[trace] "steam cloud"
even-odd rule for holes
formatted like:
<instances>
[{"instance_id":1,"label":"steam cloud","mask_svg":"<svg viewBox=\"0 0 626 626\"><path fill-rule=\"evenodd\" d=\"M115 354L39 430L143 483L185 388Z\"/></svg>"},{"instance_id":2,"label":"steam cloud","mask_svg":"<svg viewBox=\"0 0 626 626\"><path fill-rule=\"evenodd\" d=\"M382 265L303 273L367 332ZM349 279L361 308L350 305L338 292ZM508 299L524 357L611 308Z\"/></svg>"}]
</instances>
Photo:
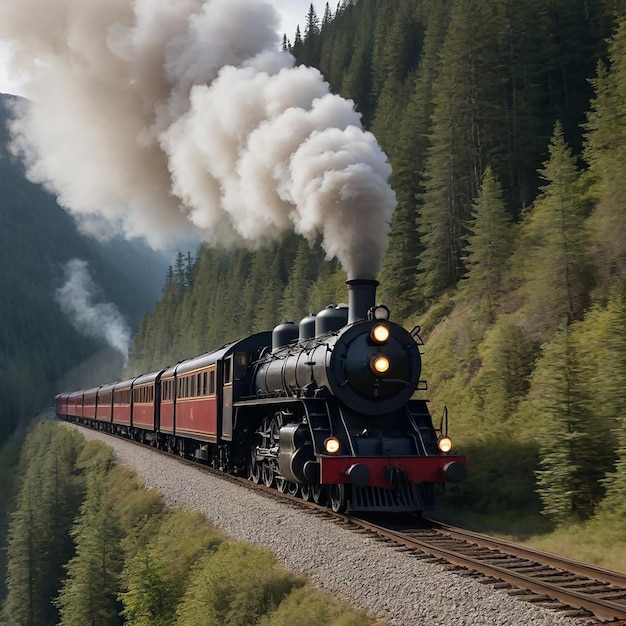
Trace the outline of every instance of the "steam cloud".
<instances>
[{"instance_id":1,"label":"steam cloud","mask_svg":"<svg viewBox=\"0 0 626 626\"><path fill-rule=\"evenodd\" d=\"M156 248L192 231L211 244L258 246L291 228L311 240L321 233L328 257L338 257L349 277L374 277L384 254L395 197L387 182L392 169L372 134L364 132L352 102L332 94L319 71L294 65L294 58L280 50L277 13L265 0L4 0L0 5L0 35L15 45L14 71L30 76L24 89L33 102L19 110L14 127L14 151L24 158L30 179L46 185L89 233L100 235L121 232L129 237L143 236Z\"/></svg>"},{"instance_id":2,"label":"steam cloud","mask_svg":"<svg viewBox=\"0 0 626 626\"><path fill-rule=\"evenodd\" d=\"M83 334L98 339L103 339L113 348L121 353L124 358L124 365L127 362L131 336L131 332L124 318L113 303L98 303L94 301L97 289L89 274L86 261L78 259L72 259L65 266L66 283L55 292L55 297L62 310L70 319L77 330Z\"/></svg>"}]
</instances>

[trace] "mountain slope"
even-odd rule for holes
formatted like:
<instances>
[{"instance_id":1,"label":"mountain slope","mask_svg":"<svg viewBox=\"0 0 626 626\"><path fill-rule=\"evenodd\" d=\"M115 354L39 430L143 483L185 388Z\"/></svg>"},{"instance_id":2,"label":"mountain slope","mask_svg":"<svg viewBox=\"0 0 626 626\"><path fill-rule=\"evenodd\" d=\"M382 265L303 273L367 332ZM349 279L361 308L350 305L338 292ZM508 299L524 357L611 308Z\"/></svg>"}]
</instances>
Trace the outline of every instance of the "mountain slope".
<instances>
[{"instance_id":1,"label":"mountain slope","mask_svg":"<svg viewBox=\"0 0 626 626\"><path fill-rule=\"evenodd\" d=\"M132 332L143 313L151 308L160 294L167 261L140 243L117 240L101 243L80 234L73 219L59 207L54 198L42 188L26 180L22 166L8 151L9 134L5 125L10 118L11 96L1 95L0 100L0 268L0 320L0 444L11 431L16 417L30 414L44 404L50 403L58 381L68 369L106 347L104 341L88 337L78 332L66 314L62 311L55 293L66 282L66 264L72 259L82 259L93 282L93 303L111 303L118 309ZM122 358L117 356L113 359L119 369ZM96 325L101 319L96 315Z\"/></svg>"}]
</instances>

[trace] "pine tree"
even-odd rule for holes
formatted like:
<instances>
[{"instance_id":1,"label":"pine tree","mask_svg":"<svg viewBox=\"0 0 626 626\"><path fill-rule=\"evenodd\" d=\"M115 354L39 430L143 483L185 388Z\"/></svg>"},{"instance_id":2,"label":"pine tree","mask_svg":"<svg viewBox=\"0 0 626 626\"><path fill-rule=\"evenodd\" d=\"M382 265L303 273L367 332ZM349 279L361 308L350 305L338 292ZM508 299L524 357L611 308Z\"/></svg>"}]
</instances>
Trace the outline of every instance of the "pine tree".
<instances>
[{"instance_id":1,"label":"pine tree","mask_svg":"<svg viewBox=\"0 0 626 626\"><path fill-rule=\"evenodd\" d=\"M543 354L532 377L530 396L532 405L538 417L539 426L537 436L540 449L540 468L537 473L538 490L543 504L543 512L557 522L568 522L588 519L592 514L603 493L598 480L603 476L597 465L597 452L603 444L599 432L585 407L583 389L584 376L580 366L580 351L574 342L575 334L570 324L564 324L549 343L544 346Z\"/></svg>"},{"instance_id":2,"label":"pine tree","mask_svg":"<svg viewBox=\"0 0 626 626\"><path fill-rule=\"evenodd\" d=\"M485 78L486 69L493 64L492 41L485 26L490 20L491 5L472 0L459 0L455 5L442 50L440 71L433 92L434 109L432 119L432 130L426 166L427 173L423 203L419 213L418 230L422 247L419 267L421 275L419 285L427 297L433 297L455 284L463 273L461 258L466 224L470 216L472 200L476 197L480 186L480 178L485 167L487 114L489 107L492 86Z\"/></svg>"},{"instance_id":3,"label":"pine tree","mask_svg":"<svg viewBox=\"0 0 626 626\"><path fill-rule=\"evenodd\" d=\"M303 48L303 40L300 25L298 24L295 31L294 40L291 52L296 58L296 59L300 59L302 54Z\"/></svg>"},{"instance_id":4,"label":"pine tree","mask_svg":"<svg viewBox=\"0 0 626 626\"><path fill-rule=\"evenodd\" d=\"M499 304L506 291L503 283L513 242L513 231L510 219L503 204L501 186L495 178L492 170L489 166L485 171L480 194L473 206L473 211L467 241L465 264L467 272L462 288L468 297L480 303L480 307L492 320L495 316Z\"/></svg>"},{"instance_id":5,"label":"pine tree","mask_svg":"<svg viewBox=\"0 0 626 626\"><path fill-rule=\"evenodd\" d=\"M626 198L626 18L619 21L619 25L609 47L610 68L598 63L597 77L592 82L596 93L588 116L584 156L589 165L589 179L596 199L596 204L591 221L595 254L599 277L604 286L614 278L620 279L626 276L626 251L623 243L626 237L626 222L624 215Z\"/></svg>"},{"instance_id":6,"label":"pine tree","mask_svg":"<svg viewBox=\"0 0 626 626\"><path fill-rule=\"evenodd\" d=\"M500 315L494 326L487 331L484 341L478 345L476 352L480 359L481 367L471 381L470 388L477 411L481 418L481 422L485 427L488 423L496 433L499 425L510 420L521 400L525 398L529 388L529 380L538 350L537 346L525 338L521 329L509 316Z\"/></svg>"},{"instance_id":7,"label":"pine tree","mask_svg":"<svg viewBox=\"0 0 626 626\"><path fill-rule=\"evenodd\" d=\"M89 461L86 477L87 484L85 498L80 508L80 515L71 533L75 543L76 554L67 565L67 576L56 602L61 616L60 626L106 626L122 623L119 615L121 606L117 599L120 589L120 577L124 560L120 543L123 535L107 496L108 473L112 467L113 455L112 450L98 445L99 450L94 458ZM85 447L83 458L92 452L89 445Z\"/></svg>"},{"instance_id":8,"label":"pine tree","mask_svg":"<svg viewBox=\"0 0 626 626\"><path fill-rule=\"evenodd\" d=\"M333 18L331 9L330 8L328 1L325 5L324 15L322 21L322 27L321 25L322 30L326 27L331 23Z\"/></svg>"},{"instance_id":9,"label":"pine tree","mask_svg":"<svg viewBox=\"0 0 626 626\"><path fill-rule=\"evenodd\" d=\"M283 293L281 305L281 321L285 320L298 321L308 314L307 303L311 287L319 272L319 268L323 261L323 253L319 244L314 247L304 238L300 238L297 253L294 260L288 282Z\"/></svg>"},{"instance_id":10,"label":"pine tree","mask_svg":"<svg viewBox=\"0 0 626 626\"><path fill-rule=\"evenodd\" d=\"M45 599L40 592L44 584L39 574L43 546L40 538L45 535L45 521L39 515L39 503L41 496L41 476L33 464L23 480L17 503L17 507L10 520L8 539L7 596L3 609L2 622L19 626L37 626L50 623Z\"/></svg>"},{"instance_id":11,"label":"pine tree","mask_svg":"<svg viewBox=\"0 0 626 626\"><path fill-rule=\"evenodd\" d=\"M423 295L416 289L417 267L421 249L416 224L418 197L423 196L424 168L429 142L428 135L430 128L432 112L432 94L433 84L438 74L439 53L444 39L448 18L447 2L428 3L422 59L415 77L413 89L407 98L406 106L400 117L399 134L393 138L393 170L390 182L396 193L398 204L392 220L389 243L381 275L381 294L401 319L405 318L423 302Z\"/></svg>"},{"instance_id":12,"label":"pine tree","mask_svg":"<svg viewBox=\"0 0 626 626\"><path fill-rule=\"evenodd\" d=\"M606 490L606 495L599 510L603 517L618 522L615 529L623 527L620 523L626 514L626 289L623 282L615 286L605 311L601 312L601 320L591 316L588 326L597 332L599 327L602 332L600 341L594 343L594 376L590 382L589 411L593 413L596 423L605 427L600 430L605 442L604 455L599 458L599 465L607 470L602 483ZM602 398L602 402L598 404L598 398Z\"/></svg>"},{"instance_id":13,"label":"pine tree","mask_svg":"<svg viewBox=\"0 0 626 626\"><path fill-rule=\"evenodd\" d=\"M194 563L204 554L211 554L221 542L222 538L214 529L207 525L200 514L191 514L178 510L165 513L154 526L146 537L147 541L127 560L123 574L125 590L121 595L124 607L123 614L128 626L165 626L174 624L177 607L192 575Z\"/></svg>"},{"instance_id":14,"label":"pine tree","mask_svg":"<svg viewBox=\"0 0 626 626\"><path fill-rule=\"evenodd\" d=\"M372 119L375 107L374 96L372 88L372 55L371 34L376 22L377 1L361 5L361 10L346 9L342 20L344 25L336 24L341 28L351 28L350 32L344 33L338 32L340 50L336 50L332 53L338 55L336 60L330 60L331 76L337 75L336 85L342 96L353 100L358 111L362 114L364 127L368 127Z\"/></svg>"},{"instance_id":15,"label":"pine tree","mask_svg":"<svg viewBox=\"0 0 626 626\"><path fill-rule=\"evenodd\" d=\"M12 516L9 528L7 580L8 592L3 615L3 623L19 625L35 625L56 624L59 614L52 603L64 574L63 567L73 552L73 545L66 539L80 500L81 487L72 474L78 448L79 435L59 428L52 424L40 422L31 430L23 448L22 465L25 469L24 477L18 497L17 506Z\"/></svg>"},{"instance_id":16,"label":"pine tree","mask_svg":"<svg viewBox=\"0 0 626 626\"><path fill-rule=\"evenodd\" d=\"M522 226L521 246L516 253L516 260L524 270L524 285L522 290L525 298L524 312L530 329L537 333L549 330L564 317L571 323L581 317L588 302L591 279L587 254L588 246L584 225L586 206L577 186L577 172L576 161L565 141L561 125L557 123L549 149L549 157L540 173L546 183Z\"/></svg>"}]
</instances>

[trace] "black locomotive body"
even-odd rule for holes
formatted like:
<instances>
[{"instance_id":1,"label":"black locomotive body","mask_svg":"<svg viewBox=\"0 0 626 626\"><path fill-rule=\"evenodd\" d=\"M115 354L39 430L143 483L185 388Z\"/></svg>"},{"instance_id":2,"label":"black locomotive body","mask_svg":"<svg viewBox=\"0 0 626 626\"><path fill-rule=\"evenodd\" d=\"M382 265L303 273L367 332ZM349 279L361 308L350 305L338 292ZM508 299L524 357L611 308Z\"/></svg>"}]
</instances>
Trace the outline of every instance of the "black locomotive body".
<instances>
[{"instance_id":1,"label":"black locomotive body","mask_svg":"<svg viewBox=\"0 0 626 626\"><path fill-rule=\"evenodd\" d=\"M435 485L465 479L465 457L452 455L450 438L433 424L426 401L411 398L420 385L421 361L419 336L388 320L389 312L385 306L375 306L376 280L348 280L349 306L329 307L299 324L283 323L270 332L249 336L223 348L116 385L130 389L126 403L115 402L114 393L103 393L99 404L98 389L57 395L58 416L125 435L211 463L228 472L247 473L250 479L329 504L335 511L425 511L433 508Z\"/></svg>"}]
</instances>

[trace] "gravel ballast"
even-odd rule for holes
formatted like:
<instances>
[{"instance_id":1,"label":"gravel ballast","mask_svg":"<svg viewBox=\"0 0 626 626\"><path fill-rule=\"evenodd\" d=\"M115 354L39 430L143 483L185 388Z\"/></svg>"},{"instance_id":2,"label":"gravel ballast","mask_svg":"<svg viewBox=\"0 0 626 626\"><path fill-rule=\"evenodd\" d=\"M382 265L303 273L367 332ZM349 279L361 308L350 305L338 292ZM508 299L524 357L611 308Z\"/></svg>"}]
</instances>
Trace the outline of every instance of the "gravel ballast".
<instances>
[{"instance_id":1,"label":"gravel ballast","mask_svg":"<svg viewBox=\"0 0 626 626\"><path fill-rule=\"evenodd\" d=\"M168 506L200 511L229 537L270 548L280 562L297 574L304 575L315 585L344 599L393 625L402 626L515 626L581 626L586 620L565 617L556 612L519 600L460 574L448 571L441 565L426 562L381 544L369 537L351 532L305 511L297 510L181 463L130 443L81 427L86 439L100 438L113 448L119 463L134 468L147 487L160 492Z\"/></svg>"}]
</instances>

